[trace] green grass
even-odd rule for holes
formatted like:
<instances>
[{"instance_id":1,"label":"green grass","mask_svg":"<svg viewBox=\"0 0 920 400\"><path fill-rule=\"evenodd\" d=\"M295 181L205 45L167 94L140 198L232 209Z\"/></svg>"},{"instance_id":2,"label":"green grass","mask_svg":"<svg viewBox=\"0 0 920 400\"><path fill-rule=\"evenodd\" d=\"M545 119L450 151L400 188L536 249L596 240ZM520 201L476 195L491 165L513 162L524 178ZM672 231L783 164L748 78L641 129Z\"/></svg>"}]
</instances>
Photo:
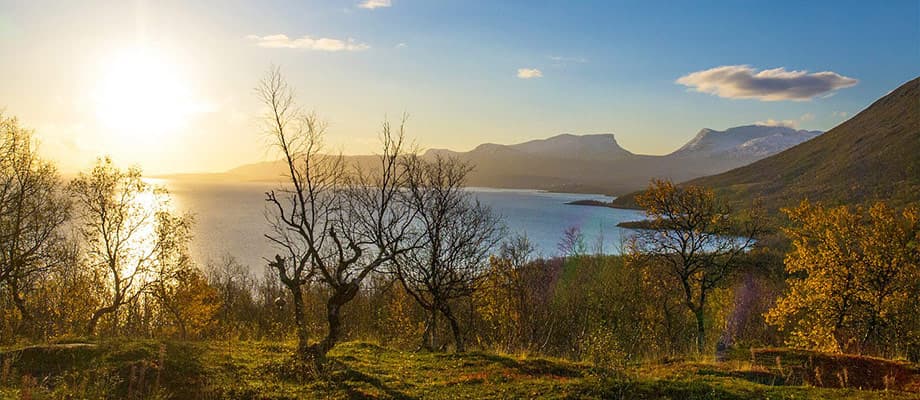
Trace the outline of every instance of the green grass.
<instances>
[{"instance_id":1,"label":"green grass","mask_svg":"<svg viewBox=\"0 0 920 400\"><path fill-rule=\"evenodd\" d=\"M793 373L797 364L800 373L820 364L832 375L833 361L842 366L853 365L851 359L816 358L815 353L764 350L753 354L741 352L725 362L680 361L632 365L620 371L600 370L586 364L548 358L519 357L478 352L462 354L404 352L362 342L343 343L331 352L331 365L321 378L303 379L291 373L291 343L255 342L185 342L132 340L95 342L90 345L48 345L13 348L0 353L0 365L7 364L6 371L0 371L0 398L22 398L24 391L34 399L55 398L164 398L193 399L245 398L273 399L323 398L342 399L382 398L408 399L417 398L564 398L781 399L827 398L904 399L920 397L920 393L903 390L920 390L920 377L916 366L877 360L873 368L893 364L902 365L897 390L860 390L856 388L820 388ZM776 366L775 356L780 356L782 365Z\"/></svg>"}]
</instances>

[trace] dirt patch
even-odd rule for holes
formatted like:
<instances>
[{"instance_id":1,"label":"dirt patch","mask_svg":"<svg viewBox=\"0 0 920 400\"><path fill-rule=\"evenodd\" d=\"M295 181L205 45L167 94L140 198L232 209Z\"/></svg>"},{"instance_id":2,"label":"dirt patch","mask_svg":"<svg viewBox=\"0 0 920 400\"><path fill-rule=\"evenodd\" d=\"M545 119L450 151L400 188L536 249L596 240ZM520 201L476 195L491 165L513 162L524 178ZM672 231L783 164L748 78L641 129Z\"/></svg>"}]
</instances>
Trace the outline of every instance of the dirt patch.
<instances>
[{"instance_id":1,"label":"dirt patch","mask_svg":"<svg viewBox=\"0 0 920 400\"><path fill-rule=\"evenodd\" d=\"M920 393L920 367L910 363L856 355L834 354L782 349L760 349L751 351L751 361L755 366L767 368L773 373L783 377L786 384L807 384L815 387L884 390L896 390Z\"/></svg>"}]
</instances>

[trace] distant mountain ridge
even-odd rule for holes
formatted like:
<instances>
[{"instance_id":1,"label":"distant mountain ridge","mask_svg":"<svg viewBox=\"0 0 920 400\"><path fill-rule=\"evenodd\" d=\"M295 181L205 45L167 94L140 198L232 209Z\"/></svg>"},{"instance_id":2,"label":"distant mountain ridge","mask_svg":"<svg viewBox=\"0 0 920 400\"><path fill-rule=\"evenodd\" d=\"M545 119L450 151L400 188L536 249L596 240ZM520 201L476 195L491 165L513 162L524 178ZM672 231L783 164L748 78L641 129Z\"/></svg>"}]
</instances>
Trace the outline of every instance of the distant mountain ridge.
<instances>
[{"instance_id":1,"label":"distant mountain ridge","mask_svg":"<svg viewBox=\"0 0 920 400\"><path fill-rule=\"evenodd\" d=\"M583 135L563 134L544 139L539 139L511 145L503 145L491 143L481 144L468 153L495 153L503 151L512 151L539 157L576 158L586 160L606 160L631 157L635 155L621 147L617 142L614 134L610 133L592 134ZM444 149L431 149L426 152L424 156L433 156L437 154L445 154L456 155L462 153Z\"/></svg>"},{"instance_id":2,"label":"distant mountain ridge","mask_svg":"<svg viewBox=\"0 0 920 400\"><path fill-rule=\"evenodd\" d=\"M896 206L920 203L920 76L904 84L878 100L853 117L814 139L748 165L719 174L691 180L684 184L710 187L737 207L747 207L758 198L769 211L794 205L804 199L829 204L859 204L876 200L885 200ZM635 206L634 193L617 199L613 205L625 207Z\"/></svg>"},{"instance_id":3,"label":"distant mountain ridge","mask_svg":"<svg viewBox=\"0 0 920 400\"><path fill-rule=\"evenodd\" d=\"M692 140L671 154L660 156L635 154L619 146L614 134L575 135L567 134L512 145L484 144L466 152L435 149L427 151L424 156L449 155L471 162L475 167L470 177L470 185L512 188L530 188L563 191L621 194L647 186L650 179L659 177L680 180L689 179L728 170L776 153L801 142L815 137L822 132L797 130L785 127L749 125L720 131L704 129Z\"/></svg>"},{"instance_id":4,"label":"distant mountain ridge","mask_svg":"<svg viewBox=\"0 0 920 400\"><path fill-rule=\"evenodd\" d=\"M684 180L720 172L754 161L820 134L816 131L800 131L783 127L765 127L753 125L718 131L704 128L695 138L673 153L661 156L635 154L621 147L612 133L580 135L566 134L509 145L486 143L466 152L438 149L432 149L425 152L422 157L432 158L438 155L455 157L471 163L475 167L467 182L472 186L615 194L627 193L645 187L652 178ZM279 161L244 165L220 174L212 175L212 179L252 181L279 181L286 169ZM357 163L370 163L372 156L347 156L347 161ZM199 180L203 175L195 175Z\"/></svg>"}]
</instances>

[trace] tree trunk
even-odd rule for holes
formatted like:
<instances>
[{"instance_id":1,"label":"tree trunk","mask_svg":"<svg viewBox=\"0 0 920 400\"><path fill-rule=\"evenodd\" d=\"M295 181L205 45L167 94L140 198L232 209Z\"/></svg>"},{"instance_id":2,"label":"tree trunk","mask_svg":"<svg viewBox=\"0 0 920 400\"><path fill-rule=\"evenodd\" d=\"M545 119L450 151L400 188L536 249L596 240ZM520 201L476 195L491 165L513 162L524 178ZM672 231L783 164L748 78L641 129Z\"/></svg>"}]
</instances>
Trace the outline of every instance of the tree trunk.
<instances>
[{"instance_id":1,"label":"tree trunk","mask_svg":"<svg viewBox=\"0 0 920 400\"><path fill-rule=\"evenodd\" d=\"M697 326L697 350L699 354L703 354L705 345L705 336L704 317L704 313L702 308L698 308L694 310L694 314L696 318Z\"/></svg>"},{"instance_id":2,"label":"tree trunk","mask_svg":"<svg viewBox=\"0 0 920 400\"><path fill-rule=\"evenodd\" d=\"M104 307L97 310L93 313L89 322L86 330L87 334L91 336L95 334L96 328L101 317L106 314L113 313L117 310L118 306L116 305L112 305L110 306Z\"/></svg>"},{"instance_id":3,"label":"tree trunk","mask_svg":"<svg viewBox=\"0 0 920 400\"><path fill-rule=\"evenodd\" d=\"M320 342L316 352L321 359L329 352L341 338L342 333L341 312L341 308L355 297L358 291L358 286L355 284L348 284L337 288L334 293L329 299L327 303L327 315L328 331L326 337Z\"/></svg>"},{"instance_id":4,"label":"tree trunk","mask_svg":"<svg viewBox=\"0 0 920 400\"><path fill-rule=\"evenodd\" d=\"M182 316L180 311L176 308L167 306L167 310L172 314L179 328L180 334L181 339L185 340L188 339L188 334L186 322Z\"/></svg>"},{"instance_id":5,"label":"tree trunk","mask_svg":"<svg viewBox=\"0 0 920 400\"><path fill-rule=\"evenodd\" d=\"M21 315L21 325L15 329L21 334L25 333L31 337L33 327L35 329L35 322L32 316L29 312L25 304L25 299L20 295L18 287L11 280L10 289L12 296L13 303Z\"/></svg>"},{"instance_id":6,"label":"tree trunk","mask_svg":"<svg viewBox=\"0 0 920 400\"><path fill-rule=\"evenodd\" d=\"M445 305L440 309L444 315L448 320L453 334L456 352L460 353L465 352L465 348L461 331L458 322L452 312L449 305Z\"/></svg>"},{"instance_id":7,"label":"tree trunk","mask_svg":"<svg viewBox=\"0 0 920 400\"><path fill-rule=\"evenodd\" d=\"M309 351L309 336L306 325L304 308L305 308L302 292L299 286L288 286L292 294L293 304L293 309L298 340L298 353L303 356Z\"/></svg>"},{"instance_id":8,"label":"tree trunk","mask_svg":"<svg viewBox=\"0 0 920 400\"><path fill-rule=\"evenodd\" d=\"M434 351L437 347L437 315L439 311L436 308L432 307L428 310L430 314L426 325L426 329L423 336L423 348L428 351Z\"/></svg>"}]
</instances>

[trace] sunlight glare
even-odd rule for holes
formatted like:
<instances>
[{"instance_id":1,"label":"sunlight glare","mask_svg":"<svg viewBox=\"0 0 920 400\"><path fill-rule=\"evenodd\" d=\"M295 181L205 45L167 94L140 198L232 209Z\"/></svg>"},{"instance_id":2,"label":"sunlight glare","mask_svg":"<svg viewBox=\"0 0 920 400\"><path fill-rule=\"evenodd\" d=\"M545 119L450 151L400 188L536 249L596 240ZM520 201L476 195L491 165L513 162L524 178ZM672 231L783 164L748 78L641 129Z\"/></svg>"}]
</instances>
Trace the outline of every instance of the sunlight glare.
<instances>
[{"instance_id":1,"label":"sunlight glare","mask_svg":"<svg viewBox=\"0 0 920 400\"><path fill-rule=\"evenodd\" d=\"M134 136L143 134L159 136L174 133L186 123L189 116L200 109L176 64L156 50L147 48L136 48L116 55L103 63L101 76L95 94L97 119L105 126L123 135Z\"/></svg>"}]
</instances>

